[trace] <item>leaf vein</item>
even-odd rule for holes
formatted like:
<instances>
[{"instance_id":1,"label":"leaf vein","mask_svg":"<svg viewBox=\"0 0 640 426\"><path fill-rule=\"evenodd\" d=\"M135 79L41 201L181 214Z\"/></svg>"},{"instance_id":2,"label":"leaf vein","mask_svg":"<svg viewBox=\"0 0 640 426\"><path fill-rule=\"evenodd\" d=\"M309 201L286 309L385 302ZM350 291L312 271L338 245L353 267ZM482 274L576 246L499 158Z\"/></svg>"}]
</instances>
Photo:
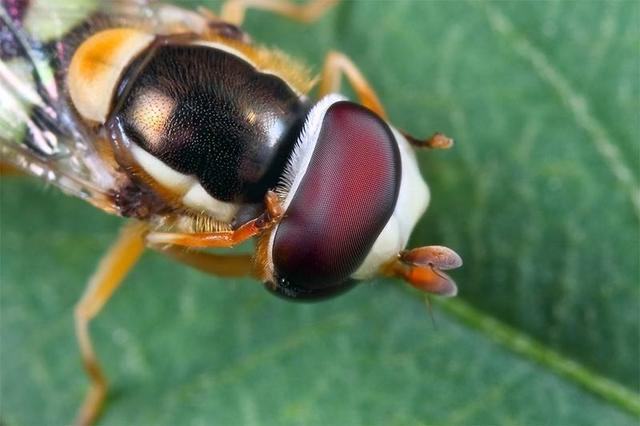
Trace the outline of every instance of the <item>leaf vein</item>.
<instances>
[{"instance_id":1,"label":"leaf vein","mask_svg":"<svg viewBox=\"0 0 640 426\"><path fill-rule=\"evenodd\" d=\"M448 313L466 324L483 332L496 342L525 357L547 367L551 371L572 381L595 394L628 411L636 416L640 416L640 394L635 392L620 384L596 373L579 363L563 356L556 351L535 340L520 330L514 329L494 318L483 313L460 299L443 301L437 299L436 302Z\"/></svg>"},{"instance_id":2,"label":"leaf vein","mask_svg":"<svg viewBox=\"0 0 640 426\"><path fill-rule=\"evenodd\" d=\"M597 151L601 156L615 177L628 192L636 216L640 220L640 188L634 177L631 169L625 162L619 149L613 142L608 132L596 117L590 112L586 98L575 90L565 76L555 68L547 56L515 29L513 25L504 14L486 2L483 3L491 28L497 33L505 37L511 44L514 51L532 64L533 70L557 92L561 99L572 114L576 122L590 137Z\"/></svg>"}]
</instances>

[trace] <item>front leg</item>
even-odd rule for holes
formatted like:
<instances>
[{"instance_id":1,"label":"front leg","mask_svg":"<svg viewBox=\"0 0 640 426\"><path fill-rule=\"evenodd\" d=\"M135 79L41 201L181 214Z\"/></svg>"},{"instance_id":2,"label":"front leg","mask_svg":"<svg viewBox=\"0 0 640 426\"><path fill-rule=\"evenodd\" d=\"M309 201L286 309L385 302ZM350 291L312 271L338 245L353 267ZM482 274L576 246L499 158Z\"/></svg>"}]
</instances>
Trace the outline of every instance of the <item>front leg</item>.
<instances>
[{"instance_id":1,"label":"front leg","mask_svg":"<svg viewBox=\"0 0 640 426\"><path fill-rule=\"evenodd\" d=\"M231 231L224 231L193 233L176 233L152 232L147 235L147 242L152 245L171 245L195 248L231 248L251 238L256 236L279 222L283 214L283 210L277 195L272 191L268 191L265 197L265 212L257 218L250 221Z\"/></svg>"},{"instance_id":2,"label":"front leg","mask_svg":"<svg viewBox=\"0 0 640 426\"><path fill-rule=\"evenodd\" d=\"M320 84L318 93L319 97L323 97L328 94L340 91L341 79L344 75L356 94L360 103L371 110L383 119L387 120L387 115L381 102L378 96L362 73L350 58L344 54L336 51L332 51L327 54L320 79ZM447 149L453 146L453 140L441 133L436 133L429 138L425 139L416 138L405 132L401 132L410 144L417 148Z\"/></svg>"},{"instance_id":3,"label":"front leg","mask_svg":"<svg viewBox=\"0 0 640 426\"><path fill-rule=\"evenodd\" d=\"M328 94L340 91L341 79L344 75L356 93L360 103L368 108L382 118L386 120L386 113L377 95L364 76L350 58L340 52L332 51L327 54L320 79L320 84L318 93L319 97L323 97Z\"/></svg>"}]
</instances>

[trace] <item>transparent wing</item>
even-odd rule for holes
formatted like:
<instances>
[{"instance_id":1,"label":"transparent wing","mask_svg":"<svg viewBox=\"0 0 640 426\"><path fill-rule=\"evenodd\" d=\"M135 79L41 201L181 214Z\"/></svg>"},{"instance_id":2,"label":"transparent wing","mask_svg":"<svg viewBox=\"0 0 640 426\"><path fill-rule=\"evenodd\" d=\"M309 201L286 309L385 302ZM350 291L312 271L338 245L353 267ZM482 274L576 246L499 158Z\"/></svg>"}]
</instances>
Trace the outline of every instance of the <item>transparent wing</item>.
<instances>
[{"instance_id":1,"label":"transparent wing","mask_svg":"<svg viewBox=\"0 0 640 426\"><path fill-rule=\"evenodd\" d=\"M113 203L113 194L120 171L101 157L96 144L96 134L79 120L66 95L65 84L66 66L75 47L89 35L100 29L122 23L139 26L153 26L155 3L147 1L53 0L0 0L0 160L54 184L69 194L82 198L107 211L118 212Z\"/></svg>"}]
</instances>

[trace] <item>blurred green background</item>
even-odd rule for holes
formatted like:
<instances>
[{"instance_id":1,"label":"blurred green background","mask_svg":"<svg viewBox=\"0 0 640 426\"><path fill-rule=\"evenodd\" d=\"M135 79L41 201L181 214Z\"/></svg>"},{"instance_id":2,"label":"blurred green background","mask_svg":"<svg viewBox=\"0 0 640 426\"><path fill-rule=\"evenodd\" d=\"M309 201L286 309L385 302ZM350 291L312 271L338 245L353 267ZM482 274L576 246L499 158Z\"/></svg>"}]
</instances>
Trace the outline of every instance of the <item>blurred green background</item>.
<instances>
[{"instance_id":1,"label":"blurred green background","mask_svg":"<svg viewBox=\"0 0 640 426\"><path fill-rule=\"evenodd\" d=\"M387 425L450 424L588 424L627 425L640 423L640 80L640 3L635 1L455 2L409 1L345 1L317 23L307 27L263 12L249 12L246 26L256 41L285 50L319 70L328 49L339 49L353 58L377 90L394 124L419 136L441 131L457 139L454 150L419 153L422 169L432 188L432 204L413 236L411 245L444 244L458 251L466 265L452 274L459 284L460 296L434 304L435 325L431 320L425 298L396 281L380 280L364 284L342 297L316 305L293 304L274 298L251 280L218 280L171 262L154 252L146 255L91 329L113 387L100 424ZM113 239L121 221L31 180L7 178L0 180L0 422L4 425L60 425L71 421L87 387L73 335L72 308L98 260Z\"/></svg>"}]
</instances>

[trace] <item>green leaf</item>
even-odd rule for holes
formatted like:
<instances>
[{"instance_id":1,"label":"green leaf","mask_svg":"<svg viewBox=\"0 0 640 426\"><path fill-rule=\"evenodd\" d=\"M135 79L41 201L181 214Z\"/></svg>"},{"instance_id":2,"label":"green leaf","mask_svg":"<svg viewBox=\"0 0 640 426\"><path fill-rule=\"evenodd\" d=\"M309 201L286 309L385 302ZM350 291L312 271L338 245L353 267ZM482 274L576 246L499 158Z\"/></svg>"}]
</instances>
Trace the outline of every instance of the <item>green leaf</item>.
<instances>
[{"instance_id":1,"label":"green leaf","mask_svg":"<svg viewBox=\"0 0 640 426\"><path fill-rule=\"evenodd\" d=\"M350 55L372 82L396 126L420 135L442 130L458 141L452 151L419 154L432 190L433 204L414 235L412 245L445 244L462 254L466 265L454 274L460 289L459 299L434 305L435 325L431 322L425 299L394 281L376 280L332 301L309 305L288 303L270 296L254 281L217 279L178 265L155 253L147 254L92 326L98 351L110 378L112 389L101 424L400 424L638 424L640 413L640 225L640 159L639 6L637 2L345 2L309 28L263 13L250 11L247 24L255 40L283 49L319 68L328 49L339 49ZM100 256L113 239L120 221L36 183L2 178L0 192L0 423L9 425L62 424L70 422L87 388L73 334L73 307Z\"/></svg>"}]
</instances>

